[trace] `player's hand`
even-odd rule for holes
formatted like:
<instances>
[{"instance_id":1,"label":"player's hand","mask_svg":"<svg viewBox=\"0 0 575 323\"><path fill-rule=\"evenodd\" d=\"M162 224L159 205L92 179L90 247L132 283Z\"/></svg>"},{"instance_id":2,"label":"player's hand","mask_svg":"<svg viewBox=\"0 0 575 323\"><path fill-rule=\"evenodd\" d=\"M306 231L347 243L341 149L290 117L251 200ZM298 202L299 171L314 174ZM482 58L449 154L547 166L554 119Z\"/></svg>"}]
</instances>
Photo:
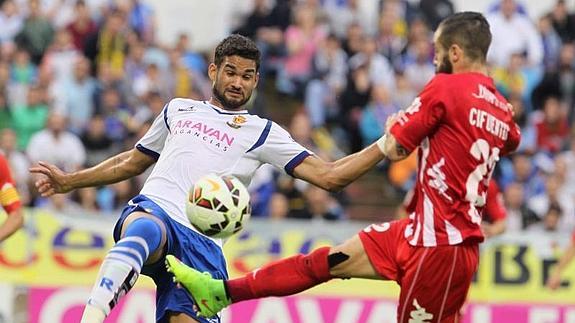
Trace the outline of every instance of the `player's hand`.
<instances>
[{"instance_id":1,"label":"player's hand","mask_svg":"<svg viewBox=\"0 0 575 323\"><path fill-rule=\"evenodd\" d=\"M41 174L45 176L35 182L35 186L42 197L48 197L58 193L66 193L72 190L73 187L67 182L67 174L54 165L40 161L39 160L38 166L32 167L28 170L32 173L37 174Z\"/></svg>"},{"instance_id":2,"label":"player's hand","mask_svg":"<svg viewBox=\"0 0 575 323\"><path fill-rule=\"evenodd\" d=\"M553 290L555 290L559 288L561 284L561 277L559 273L555 272L553 272L551 276L548 278L546 286L550 289Z\"/></svg>"}]
</instances>

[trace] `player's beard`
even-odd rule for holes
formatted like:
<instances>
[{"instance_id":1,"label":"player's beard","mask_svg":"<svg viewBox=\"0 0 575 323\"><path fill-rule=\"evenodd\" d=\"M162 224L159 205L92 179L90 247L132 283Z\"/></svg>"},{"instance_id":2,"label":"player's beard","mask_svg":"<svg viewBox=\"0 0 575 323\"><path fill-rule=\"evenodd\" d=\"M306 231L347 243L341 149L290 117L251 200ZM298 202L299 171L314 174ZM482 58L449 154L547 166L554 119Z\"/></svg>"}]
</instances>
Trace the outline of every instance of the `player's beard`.
<instances>
[{"instance_id":1,"label":"player's beard","mask_svg":"<svg viewBox=\"0 0 575 323\"><path fill-rule=\"evenodd\" d=\"M453 70L453 66L449 59L447 55L444 55L442 59L440 64L436 67L436 73L439 73L452 74Z\"/></svg>"},{"instance_id":2,"label":"player's beard","mask_svg":"<svg viewBox=\"0 0 575 323\"><path fill-rule=\"evenodd\" d=\"M242 106L246 104L250 97L250 95L244 96L244 98L240 101L234 101L228 100L225 96L225 94L220 92L217 87L217 83L216 81L212 88L212 93L215 98L222 104L224 109L227 110L239 110Z\"/></svg>"}]
</instances>

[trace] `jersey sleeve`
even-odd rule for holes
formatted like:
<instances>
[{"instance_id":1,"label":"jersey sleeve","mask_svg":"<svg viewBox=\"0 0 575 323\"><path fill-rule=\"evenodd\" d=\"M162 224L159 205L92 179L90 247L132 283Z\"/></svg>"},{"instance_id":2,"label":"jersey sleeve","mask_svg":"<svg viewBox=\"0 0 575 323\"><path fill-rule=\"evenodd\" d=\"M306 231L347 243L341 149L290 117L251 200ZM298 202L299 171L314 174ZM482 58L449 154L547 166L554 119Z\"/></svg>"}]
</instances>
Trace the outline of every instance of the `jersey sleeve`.
<instances>
[{"instance_id":1,"label":"jersey sleeve","mask_svg":"<svg viewBox=\"0 0 575 323\"><path fill-rule=\"evenodd\" d=\"M6 212L9 214L21 207L21 201L10 172L7 162L4 158L0 156L0 203Z\"/></svg>"},{"instance_id":2,"label":"jersey sleeve","mask_svg":"<svg viewBox=\"0 0 575 323\"><path fill-rule=\"evenodd\" d=\"M500 155L504 156L509 154L515 151L518 147L520 143L521 136L520 127L514 122L512 122L507 140L504 147L503 148Z\"/></svg>"},{"instance_id":3,"label":"jersey sleeve","mask_svg":"<svg viewBox=\"0 0 575 323\"><path fill-rule=\"evenodd\" d=\"M280 169L284 169L287 174L293 176L293 171L304 159L313 154L294 140L291 137L287 131L277 124L269 120L262 134L254 146L258 145L260 143L259 151L260 160L263 162L268 163ZM250 150L254 150L253 146Z\"/></svg>"},{"instance_id":4,"label":"jersey sleeve","mask_svg":"<svg viewBox=\"0 0 575 323\"><path fill-rule=\"evenodd\" d=\"M495 222L506 218L506 210L504 204L503 197L501 193L495 180L491 179L488 188L487 192L486 203L484 213L491 222Z\"/></svg>"},{"instance_id":5,"label":"jersey sleeve","mask_svg":"<svg viewBox=\"0 0 575 323\"><path fill-rule=\"evenodd\" d=\"M414 101L411 106L405 110L405 114L390 130L391 134L395 137L396 141L409 151L413 151L421 142L424 138L433 133L445 114L445 96L443 92L442 79L435 77L424 89L418 97Z\"/></svg>"},{"instance_id":6,"label":"jersey sleeve","mask_svg":"<svg viewBox=\"0 0 575 323\"><path fill-rule=\"evenodd\" d=\"M171 103L167 103L164 107L162 111L155 119L152 124L150 128L142 138L136 143L135 148L141 152L152 157L157 160L162 152L166 139L170 131L168 119L168 110Z\"/></svg>"}]
</instances>

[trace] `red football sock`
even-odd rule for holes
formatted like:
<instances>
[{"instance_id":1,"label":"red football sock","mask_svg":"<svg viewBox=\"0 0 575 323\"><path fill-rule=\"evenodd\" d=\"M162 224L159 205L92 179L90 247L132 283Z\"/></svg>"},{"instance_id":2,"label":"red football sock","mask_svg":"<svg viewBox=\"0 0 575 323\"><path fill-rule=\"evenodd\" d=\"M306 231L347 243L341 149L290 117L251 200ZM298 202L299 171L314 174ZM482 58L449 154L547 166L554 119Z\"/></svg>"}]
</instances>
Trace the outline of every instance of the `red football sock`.
<instances>
[{"instance_id":1,"label":"red football sock","mask_svg":"<svg viewBox=\"0 0 575 323\"><path fill-rule=\"evenodd\" d=\"M234 303L246 300L271 296L283 296L295 294L332 279L330 272L328 262L329 246L316 249L307 255L298 255L276 261L268 264L257 270L247 274L243 277L226 281L226 288L228 295L232 301Z\"/></svg>"}]
</instances>

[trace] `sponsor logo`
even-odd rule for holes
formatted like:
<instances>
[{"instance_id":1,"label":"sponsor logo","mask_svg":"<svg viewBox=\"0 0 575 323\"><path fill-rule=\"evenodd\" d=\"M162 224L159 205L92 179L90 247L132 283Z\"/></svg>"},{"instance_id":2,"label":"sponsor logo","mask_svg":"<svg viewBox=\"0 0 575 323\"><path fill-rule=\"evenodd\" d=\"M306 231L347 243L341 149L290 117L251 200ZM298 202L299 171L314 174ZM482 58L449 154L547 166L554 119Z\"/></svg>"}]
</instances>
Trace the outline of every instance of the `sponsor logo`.
<instances>
[{"instance_id":1,"label":"sponsor logo","mask_svg":"<svg viewBox=\"0 0 575 323\"><path fill-rule=\"evenodd\" d=\"M237 129L241 128L241 125L245 123L247 120L244 116L240 115L236 115L238 116L234 116L231 122L230 121L226 122L227 125L235 129Z\"/></svg>"},{"instance_id":2,"label":"sponsor logo","mask_svg":"<svg viewBox=\"0 0 575 323\"><path fill-rule=\"evenodd\" d=\"M193 106L189 106L191 107L183 108L179 108L178 111L181 112L195 112L196 110L197 109Z\"/></svg>"},{"instance_id":3,"label":"sponsor logo","mask_svg":"<svg viewBox=\"0 0 575 323\"><path fill-rule=\"evenodd\" d=\"M413 300L413 305L416 309L410 312L410 316L409 323L422 323L431 322L429 321L433 319L433 314L427 313L425 308L421 307L418 303L416 299Z\"/></svg>"},{"instance_id":4,"label":"sponsor logo","mask_svg":"<svg viewBox=\"0 0 575 323\"><path fill-rule=\"evenodd\" d=\"M174 136L191 135L200 139L212 146L222 150L223 151L228 151L235 141L235 137L220 129L211 126L206 123L193 121L194 120L180 120L175 123L172 133Z\"/></svg>"},{"instance_id":5,"label":"sponsor logo","mask_svg":"<svg viewBox=\"0 0 575 323\"><path fill-rule=\"evenodd\" d=\"M472 93L473 98L481 99L492 105L493 105L507 112L511 112L513 108L511 104L504 102L500 101L497 97L496 94L489 90L488 88L481 84L479 84L478 87L478 92L476 93Z\"/></svg>"}]
</instances>

